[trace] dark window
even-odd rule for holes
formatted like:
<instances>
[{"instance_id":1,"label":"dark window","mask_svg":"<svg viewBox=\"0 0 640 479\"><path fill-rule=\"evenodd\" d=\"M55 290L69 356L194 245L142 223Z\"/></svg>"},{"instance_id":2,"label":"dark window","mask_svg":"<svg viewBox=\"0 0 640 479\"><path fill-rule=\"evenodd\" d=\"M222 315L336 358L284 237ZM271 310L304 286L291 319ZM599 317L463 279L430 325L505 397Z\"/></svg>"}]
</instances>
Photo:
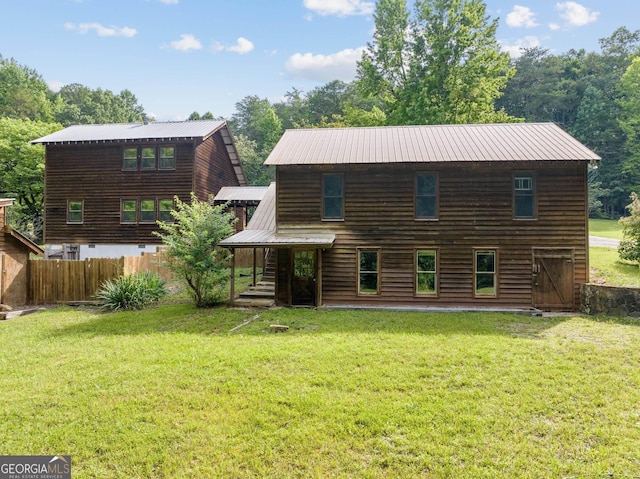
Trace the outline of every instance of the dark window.
<instances>
[{"instance_id":1,"label":"dark window","mask_svg":"<svg viewBox=\"0 0 640 479\"><path fill-rule=\"evenodd\" d=\"M67 219L67 223L83 223L83 200L68 200Z\"/></svg>"},{"instance_id":2,"label":"dark window","mask_svg":"<svg viewBox=\"0 0 640 479\"><path fill-rule=\"evenodd\" d=\"M474 290L476 296L490 296L495 297L497 293L497 285L496 250L475 250L475 286Z\"/></svg>"},{"instance_id":3,"label":"dark window","mask_svg":"<svg viewBox=\"0 0 640 479\"><path fill-rule=\"evenodd\" d=\"M141 150L141 170L152 170L156 169L156 151L155 147L143 147Z\"/></svg>"},{"instance_id":4,"label":"dark window","mask_svg":"<svg viewBox=\"0 0 640 479\"><path fill-rule=\"evenodd\" d=\"M535 200L535 182L533 174L516 174L514 177L514 218L520 218L531 219L536 217Z\"/></svg>"},{"instance_id":5,"label":"dark window","mask_svg":"<svg viewBox=\"0 0 640 479\"><path fill-rule=\"evenodd\" d=\"M165 222L172 222L175 220L171 214L172 209L173 211L174 203L172 199L160 199L158 203L159 203L158 210L158 220Z\"/></svg>"},{"instance_id":6,"label":"dark window","mask_svg":"<svg viewBox=\"0 0 640 479\"><path fill-rule=\"evenodd\" d=\"M175 147L171 146L172 147L160 147L160 156L159 169L175 169Z\"/></svg>"},{"instance_id":7,"label":"dark window","mask_svg":"<svg viewBox=\"0 0 640 479\"><path fill-rule=\"evenodd\" d=\"M438 215L437 209L438 199L438 179L436 174L419 174L416 176L415 199L415 213L417 219L436 219Z\"/></svg>"},{"instance_id":8,"label":"dark window","mask_svg":"<svg viewBox=\"0 0 640 479\"><path fill-rule=\"evenodd\" d=\"M137 200L122 200L121 205L121 223L137 223Z\"/></svg>"},{"instance_id":9,"label":"dark window","mask_svg":"<svg viewBox=\"0 0 640 479\"><path fill-rule=\"evenodd\" d=\"M343 219L344 189L344 179L343 175L330 174L330 175L323 175L323 219Z\"/></svg>"},{"instance_id":10,"label":"dark window","mask_svg":"<svg viewBox=\"0 0 640 479\"><path fill-rule=\"evenodd\" d=\"M129 171L138 169L138 150L137 146L132 148L126 148L124 149L122 169Z\"/></svg>"},{"instance_id":11,"label":"dark window","mask_svg":"<svg viewBox=\"0 0 640 479\"><path fill-rule=\"evenodd\" d=\"M379 250L366 250L358 250L358 294L379 294Z\"/></svg>"},{"instance_id":12,"label":"dark window","mask_svg":"<svg viewBox=\"0 0 640 479\"><path fill-rule=\"evenodd\" d=\"M416 253L416 294L423 295L433 295L437 293L437 254L436 250L418 250Z\"/></svg>"},{"instance_id":13,"label":"dark window","mask_svg":"<svg viewBox=\"0 0 640 479\"><path fill-rule=\"evenodd\" d=\"M155 223L155 200L151 199L152 200L146 199L142 199L140 202L140 223Z\"/></svg>"}]
</instances>

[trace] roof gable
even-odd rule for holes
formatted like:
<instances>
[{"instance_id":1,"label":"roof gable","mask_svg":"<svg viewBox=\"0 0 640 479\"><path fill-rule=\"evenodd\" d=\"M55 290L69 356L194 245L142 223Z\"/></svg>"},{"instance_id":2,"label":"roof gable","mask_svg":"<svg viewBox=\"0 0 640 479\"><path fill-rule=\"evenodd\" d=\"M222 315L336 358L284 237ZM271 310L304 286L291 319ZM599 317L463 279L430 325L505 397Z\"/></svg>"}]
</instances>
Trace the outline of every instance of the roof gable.
<instances>
[{"instance_id":1,"label":"roof gable","mask_svg":"<svg viewBox=\"0 0 640 479\"><path fill-rule=\"evenodd\" d=\"M265 162L270 165L365 164L396 163L513 161L598 161L600 157L553 123L508 123L504 124L436 125L287 130Z\"/></svg>"}]
</instances>

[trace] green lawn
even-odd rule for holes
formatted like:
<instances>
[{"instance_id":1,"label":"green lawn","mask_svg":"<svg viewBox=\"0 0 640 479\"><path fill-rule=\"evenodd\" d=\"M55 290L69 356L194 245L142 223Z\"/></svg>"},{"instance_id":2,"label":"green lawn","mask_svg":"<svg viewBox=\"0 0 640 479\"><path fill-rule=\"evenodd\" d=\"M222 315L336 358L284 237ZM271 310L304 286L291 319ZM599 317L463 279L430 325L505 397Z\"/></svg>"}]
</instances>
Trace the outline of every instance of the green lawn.
<instances>
[{"instance_id":1,"label":"green lawn","mask_svg":"<svg viewBox=\"0 0 640 479\"><path fill-rule=\"evenodd\" d=\"M604 247L589 247L590 255L589 259L591 272L590 277L590 282L597 283L601 283L614 286L640 287L640 268L638 264L622 260L619 258L617 249Z\"/></svg>"},{"instance_id":2,"label":"green lawn","mask_svg":"<svg viewBox=\"0 0 640 479\"><path fill-rule=\"evenodd\" d=\"M195 309L188 304L171 304L144 311L108 315L61 308L0 323L0 454L71 454L74 478L327 478L511 478L628 477L640 475L640 323L629 320L607 321L577 317L543 318L487 313L440 314L355 311ZM278 323L291 326L287 333L269 333L269 325ZM253 321L233 332L229 331L249 319Z\"/></svg>"},{"instance_id":3,"label":"green lawn","mask_svg":"<svg viewBox=\"0 0 640 479\"><path fill-rule=\"evenodd\" d=\"M589 221L589 234L594 236L609 237L607 238L621 239L623 238L622 231L622 227L617 220L591 219Z\"/></svg>"}]
</instances>

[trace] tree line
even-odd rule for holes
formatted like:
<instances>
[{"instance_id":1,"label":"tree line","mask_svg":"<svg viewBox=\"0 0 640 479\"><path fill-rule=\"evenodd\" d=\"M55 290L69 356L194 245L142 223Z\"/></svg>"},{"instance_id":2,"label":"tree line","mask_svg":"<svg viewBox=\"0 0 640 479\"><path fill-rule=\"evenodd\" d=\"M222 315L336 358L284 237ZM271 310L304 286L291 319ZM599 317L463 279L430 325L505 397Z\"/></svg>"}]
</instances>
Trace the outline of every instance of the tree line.
<instances>
[{"instance_id":1,"label":"tree line","mask_svg":"<svg viewBox=\"0 0 640 479\"><path fill-rule=\"evenodd\" d=\"M306 92L293 88L277 103L251 94L235 104L235 111L228 120L251 185L265 185L274 179L274 171L262 164L285 129L424 124L515 122L555 122L604 158L598 168L590 170L590 215L617 218L623 215L631 193L640 189L640 32L621 27L600 41L600 52L573 50L558 55L542 48L525 49L515 60L501 50L495 36L499 20L489 18L482 0L417 0L413 12L408 9L406 0L378 0L374 15L375 31L358 65L354 82L332 81ZM44 159L41 147L27 144L30 140L73 124L127 122L142 121L147 116L134 94L127 90L117 93L76 84L66 85L54 94L36 70L0 56L0 196L16 197L11 223L37 240L41 240ZM188 119L215 119L210 111L203 114L194 111Z\"/></svg>"}]
</instances>

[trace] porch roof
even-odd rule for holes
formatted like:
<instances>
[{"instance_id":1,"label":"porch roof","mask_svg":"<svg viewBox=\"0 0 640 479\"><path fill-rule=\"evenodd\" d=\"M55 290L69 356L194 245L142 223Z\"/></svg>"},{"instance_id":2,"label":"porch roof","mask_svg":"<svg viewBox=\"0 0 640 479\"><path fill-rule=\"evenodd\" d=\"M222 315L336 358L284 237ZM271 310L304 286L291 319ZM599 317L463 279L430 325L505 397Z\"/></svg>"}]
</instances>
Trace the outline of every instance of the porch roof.
<instances>
[{"instance_id":1,"label":"porch roof","mask_svg":"<svg viewBox=\"0 0 640 479\"><path fill-rule=\"evenodd\" d=\"M288 233L271 230L244 230L220 242L219 245L228 248L246 248L311 247L331 248L335 240L335 234L323 232L294 232Z\"/></svg>"}]
</instances>

